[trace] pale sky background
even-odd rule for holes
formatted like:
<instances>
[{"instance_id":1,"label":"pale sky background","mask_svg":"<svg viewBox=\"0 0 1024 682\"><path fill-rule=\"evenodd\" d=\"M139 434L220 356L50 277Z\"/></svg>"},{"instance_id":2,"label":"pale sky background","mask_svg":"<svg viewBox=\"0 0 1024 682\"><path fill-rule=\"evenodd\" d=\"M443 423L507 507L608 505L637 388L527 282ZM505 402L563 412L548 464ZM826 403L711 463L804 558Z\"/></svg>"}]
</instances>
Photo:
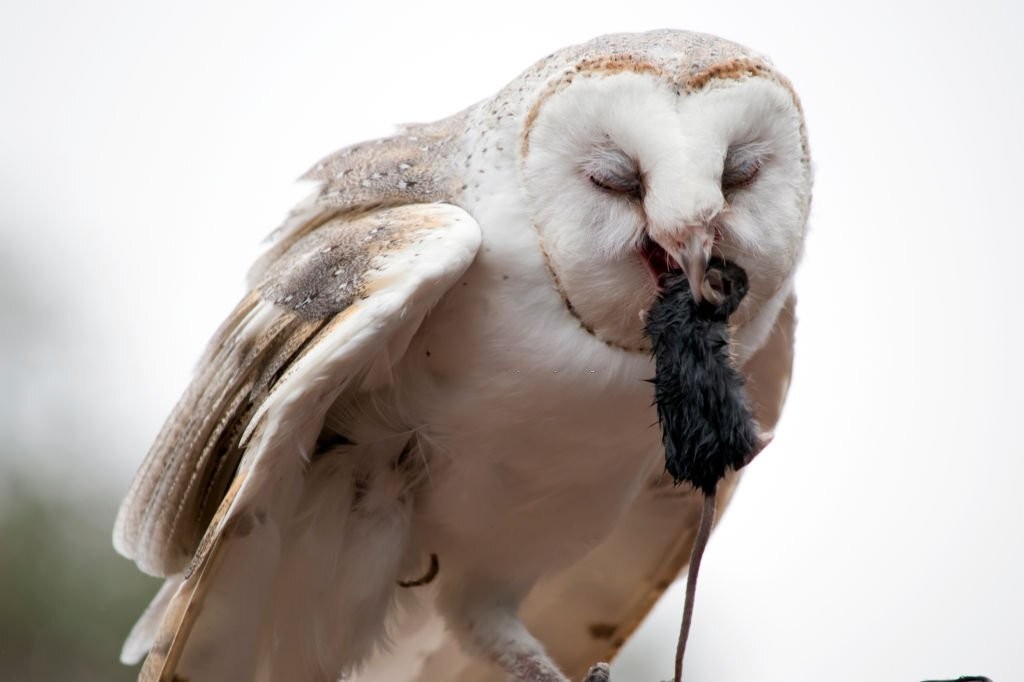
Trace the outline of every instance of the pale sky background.
<instances>
[{"instance_id":1,"label":"pale sky background","mask_svg":"<svg viewBox=\"0 0 1024 682\"><path fill-rule=\"evenodd\" d=\"M816 174L812 230L798 282L800 301L796 372L776 442L751 467L705 556L687 667L691 681L917 681L983 673L998 682L1024 680L1024 539L1024 449L1019 431L1024 340L1020 279L1024 228L1017 205L1024 188L1023 68L1020 3L872 2L845 3L687 2L344 3L340 2L21 2L5 0L0 12L0 387L5 441L47 446L50 458L20 465L71 489L124 490L213 329L241 294L244 273L264 237L307 190L293 182L308 166L337 147L390 133L395 123L436 120L491 94L537 59L560 47L609 32L674 27L717 33L768 54L797 87L805 107ZM675 588L621 657L617 682L645 682L669 676L682 595ZM44 310L47 342L26 347L25 311Z\"/></svg>"}]
</instances>

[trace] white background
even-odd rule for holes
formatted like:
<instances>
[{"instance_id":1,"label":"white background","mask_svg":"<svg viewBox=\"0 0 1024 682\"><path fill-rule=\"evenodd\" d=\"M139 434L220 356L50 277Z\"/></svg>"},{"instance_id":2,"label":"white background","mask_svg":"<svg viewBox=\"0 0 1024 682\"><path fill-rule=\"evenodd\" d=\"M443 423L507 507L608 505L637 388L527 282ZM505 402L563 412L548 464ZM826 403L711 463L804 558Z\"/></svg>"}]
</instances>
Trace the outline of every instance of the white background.
<instances>
[{"instance_id":1,"label":"white background","mask_svg":"<svg viewBox=\"0 0 1024 682\"><path fill-rule=\"evenodd\" d=\"M22 438L55 445L52 457L28 465L59 482L122 491L184 383L208 335L241 293L244 272L264 237L305 190L292 179L337 147L388 133L396 123L438 119L489 95L542 55L602 33L668 27L714 32L768 53L803 98L817 174L811 234L801 272L797 365L789 403L773 446L751 467L705 558L687 667L693 682L918 680L984 673L998 682L1024 680L1024 611L1021 482L1024 476L1018 384L1024 377L1020 258L1024 228L1018 209L1024 176L1022 15L1011 3L909 3L627 2L402 3L257 2L5 2L0 12L0 279L3 380L22 389L0 403ZM669 676L681 595L676 588L621 657L617 682L648 682ZM46 342L26 346L15 309L45 310ZM59 448L52 419L59 411L87 448Z\"/></svg>"}]
</instances>

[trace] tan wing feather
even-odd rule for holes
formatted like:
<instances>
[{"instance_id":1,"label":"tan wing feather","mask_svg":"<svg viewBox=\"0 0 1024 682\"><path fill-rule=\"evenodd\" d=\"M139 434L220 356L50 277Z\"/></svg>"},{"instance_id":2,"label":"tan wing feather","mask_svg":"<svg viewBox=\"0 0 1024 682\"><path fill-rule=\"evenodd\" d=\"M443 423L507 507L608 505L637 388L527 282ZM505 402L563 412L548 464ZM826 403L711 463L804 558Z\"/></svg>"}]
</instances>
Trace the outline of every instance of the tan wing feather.
<instances>
[{"instance_id":1,"label":"tan wing feather","mask_svg":"<svg viewBox=\"0 0 1024 682\"><path fill-rule=\"evenodd\" d=\"M241 475L236 477L220 504L198 549L192 562L186 570L181 583L166 609L162 619L166 626L159 629L138 678L139 682L176 682L175 673L190 631L202 607L204 597L212 582L202 580L203 575L216 561L221 544L214 542L215 535L242 485L245 477Z\"/></svg>"}]
</instances>

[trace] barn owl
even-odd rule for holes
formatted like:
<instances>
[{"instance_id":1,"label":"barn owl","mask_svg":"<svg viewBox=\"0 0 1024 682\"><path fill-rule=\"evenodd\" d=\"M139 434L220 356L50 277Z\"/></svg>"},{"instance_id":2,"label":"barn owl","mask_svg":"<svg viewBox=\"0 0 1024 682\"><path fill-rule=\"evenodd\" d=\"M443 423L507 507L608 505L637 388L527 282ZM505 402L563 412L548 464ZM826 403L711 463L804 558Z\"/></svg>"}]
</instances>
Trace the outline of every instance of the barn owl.
<instances>
[{"instance_id":1,"label":"barn owl","mask_svg":"<svg viewBox=\"0 0 1024 682\"><path fill-rule=\"evenodd\" d=\"M167 579L124 644L124 661L146 660L140 680L528 680L558 682L583 675L594 661L610 658L685 564L699 512L699 496L673 487L664 467L650 378L654 370L641 316L657 295L658 274L678 267L695 283L713 254L737 263L749 274L750 291L733 318L735 351L760 425L770 430L779 416L792 362L793 280L804 241L812 185L801 106L789 82L763 57L729 41L702 34L664 30L607 36L550 54L491 98L437 123L406 126L392 137L347 147L316 164L305 177L317 183L315 194L291 213L249 275L249 291L216 332L186 392L164 426L124 500L114 528L114 546L144 571ZM735 478L719 488L725 504Z\"/></svg>"}]
</instances>

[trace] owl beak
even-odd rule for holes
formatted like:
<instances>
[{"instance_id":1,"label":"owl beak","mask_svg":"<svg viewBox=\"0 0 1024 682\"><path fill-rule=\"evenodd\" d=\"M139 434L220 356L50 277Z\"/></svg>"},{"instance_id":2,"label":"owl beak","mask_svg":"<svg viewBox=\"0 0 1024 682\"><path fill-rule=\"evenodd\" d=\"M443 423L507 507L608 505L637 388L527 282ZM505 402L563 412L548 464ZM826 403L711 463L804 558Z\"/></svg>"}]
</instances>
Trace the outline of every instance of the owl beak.
<instances>
[{"instance_id":1,"label":"owl beak","mask_svg":"<svg viewBox=\"0 0 1024 682\"><path fill-rule=\"evenodd\" d=\"M702 287L704 282L707 266L710 261L714 239L714 231L710 226L702 224L691 224L684 227L681 231L668 234L648 234L638 249L640 255L652 276L658 291L662 291L662 277L669 273L681 269L689 282L691 294L696 303L700 303L703 299Z\"/></svg>"},{"instance_id":2,"label":"owl beak","mask_svg":"<svg viewBox=\"0 0 1024 682\"><path fill-rule=\"evenodd\" d=\"M713 242L713 234L710 228L706 226L688 226L684 233L684 238L680 243L679 253L676 258L689 282L692 298L699 304L702 300L702 286L707 266L710 259Z\"/></svg>"}]
</instances>

